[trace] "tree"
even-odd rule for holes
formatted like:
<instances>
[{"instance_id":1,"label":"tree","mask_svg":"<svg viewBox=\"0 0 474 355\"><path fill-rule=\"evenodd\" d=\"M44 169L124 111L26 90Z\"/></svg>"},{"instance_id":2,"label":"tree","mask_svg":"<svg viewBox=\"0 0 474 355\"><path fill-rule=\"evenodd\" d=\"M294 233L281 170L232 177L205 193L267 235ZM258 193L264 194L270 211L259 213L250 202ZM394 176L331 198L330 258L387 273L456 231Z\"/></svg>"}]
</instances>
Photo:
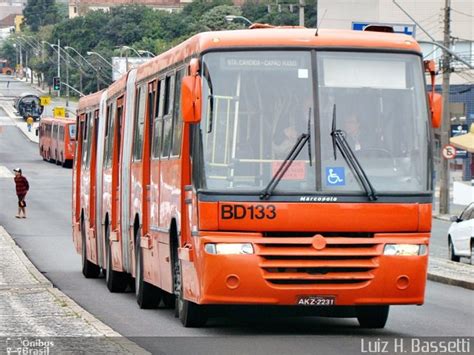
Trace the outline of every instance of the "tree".
<instances>
[{"instance_id":1,"label":"tree","mask_svg":"<svg viewBox=\"0 0 474 355\"><path fill-rule=\"evenodd\" d=\"M58 8L54 0L28 0L27 4L23 10L23 14L25 18L24 24L30 27L31 31L37 32L40 27L50 24L54 24L59 22L60 20Z\"/></svg>"},{"instance_id":2,"label":"tree","mask_svg":"<svg viewBox=\"0 0 474 355\"><path fill-rule=\"evenodd\" d=\"M214 31L218 30L222 30L234 27L236 26L233 23L232 25L227 22L225 18L226 15L241 15L241 10L237 7L226 5L221 5L213 8L203 15L200 20L201 24L208 28L210 30Z\"/></svg>"}]
</instances>

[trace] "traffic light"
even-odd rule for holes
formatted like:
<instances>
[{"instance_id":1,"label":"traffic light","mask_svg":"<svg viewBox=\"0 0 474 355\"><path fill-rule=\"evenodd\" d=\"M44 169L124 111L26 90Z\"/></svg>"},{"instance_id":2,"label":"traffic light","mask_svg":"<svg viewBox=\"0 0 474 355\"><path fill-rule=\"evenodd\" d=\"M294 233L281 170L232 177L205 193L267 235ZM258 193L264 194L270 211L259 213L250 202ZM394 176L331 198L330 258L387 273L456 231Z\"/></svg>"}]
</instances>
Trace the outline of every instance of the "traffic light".
<instances>
[{"instance_id":1,"label":"traffic light","mask_svg":"<svg viewBox=\"0 0 474 355\"><path fill-rule=\"evenodd\" d=\"M60 90L60 77L54 77L53 80L53 90L57 91Z\"/></svg>"}]
</instances>

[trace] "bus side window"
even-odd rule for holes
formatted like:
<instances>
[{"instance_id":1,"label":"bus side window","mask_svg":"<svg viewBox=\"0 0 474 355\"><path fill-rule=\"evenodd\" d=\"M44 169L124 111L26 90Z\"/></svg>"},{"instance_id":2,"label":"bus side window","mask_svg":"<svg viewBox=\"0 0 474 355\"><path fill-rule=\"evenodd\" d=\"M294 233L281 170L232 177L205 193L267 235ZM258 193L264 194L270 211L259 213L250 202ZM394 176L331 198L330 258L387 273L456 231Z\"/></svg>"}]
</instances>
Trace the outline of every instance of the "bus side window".
<instances>
[{"instance_id":1,"label":"bus side window","mask_svg":"<svg viewBox=\"0 0 474 355\"><path fill-rule=\"evenodd\" d=\"M156 83L156 80L154 80L148 84L148 90L147 111L148 133L148 139L149 143L148 147L149 151L147 153L151 152L152 147L153 121L155 116L155 112L156 92L157 92L155 87Z\"/></svg>"},{"instance_id":2,"label":"bus side window","mask_svg":"<svg viewBox=\"0 0 474 355\"><path fill-rule=\"evenodd\" d=\"M112 153L114 137L114 120L113 120L115 109L115 103L111 103L113 104L108 105L107 109L106 122L106 139L104 145L104 167L109 167L111 162Z\"/></svg>"},{"instance_id":3,"label":"bus side window","mask_svg":"<svg viewBox=\"0 0 474 355\"><path fill-rule=\"evenodd\" d=\"M162 140L163 113L162 110L164 97L163 92L164 94L164 87L165 81L163 80L158 81L156 99L155 116L153 121L152 150L152 158L159 158L161 152L160 151Z\"/></svg>"},{"instance_id":4,"label":"bus side window","mask_svg":"<svg viewBox=\"0 0 474 355\"><path fill-rule=\"evenodd\" d=\"M164 119L163 128L163 139L161 157L164 158L169 158L170 152L172 145L172 117L174 80L174 76L167 76L165 80L164 96L163 107L163 121Z\"/></svg>"},{"instance_id":5,"label":"bus side window","mask_svg":"<svg viewBox=\"0 0 474 355\"><path fill-rule=\"evenodd\" d=\"M64 126L60 126L59 129L59 141L62 142L64 141Z\"/></svg>"},{"instance_id":6,"label":"bus side window","mask_svg":"<svg viewBox=\"0 0 474 355\"><path fill-rule=\"evenodd\" d=\"M172 147L171 156L178 156L180 155L182 136L182 127L181 104L181 82L185 74L185 67L176 72L175 83L174 97L173 132Z\"/></svg>"},{"instance_id":7,"label":"bus side window","mask_svg":"<svg viewBox=\"0 0 474 355\"><path fill-rule=\"evenodd\" d=\"M87 142L88 144L88 133L89 125L90 113L86 113L83 126L83 133L82 131L83 139L82 150L83 158L82 165L85 166L86 164L88 153Z\"/></svg>"},{"instance_id":8,"label":"bus side window","mask_svg":"<svg viewBox=\"0 0 474 355\"><path fill-rule=\"evenodd\" d=\"M146 100L146 91L143 85L138 88L136 104L135 109L134 131L133 150L133 161L140 161L142 158L143 136L144 119Z\"/></svg>"}]
</instances>

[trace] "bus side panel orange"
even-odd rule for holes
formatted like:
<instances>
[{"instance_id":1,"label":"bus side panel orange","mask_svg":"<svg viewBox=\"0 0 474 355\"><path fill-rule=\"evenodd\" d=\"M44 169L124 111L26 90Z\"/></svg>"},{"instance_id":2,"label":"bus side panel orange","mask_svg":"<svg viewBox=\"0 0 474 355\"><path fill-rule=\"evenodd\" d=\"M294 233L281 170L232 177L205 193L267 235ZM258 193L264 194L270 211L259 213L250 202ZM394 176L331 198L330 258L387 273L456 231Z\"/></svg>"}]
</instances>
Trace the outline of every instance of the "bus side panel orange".
<instances>
[{"instance_id":1,"label":"bus side panel orange","mask_svg":"<svg viewBox=\"0 0 474 355\"><path fill-rule=\"evenodd\" d=\"M274 203L220 202L218 211L219 215L218 226L220 230L270 231L347 232L390 232L417 231L419 226L419 208L417 204L347 203ZM200 228L210 230L214 226L211 221L214 220L216 211L207 206L203 210L200 217L207 228Z\"/></svg>"},{"instance_id":2,"label":"bus side panel orange","mask_svg":"<svg viewBox=\"0 0 474 355\"><path fill-rule=\"evenodd\" d=\"M419 207L419 232L429 232L431 231L432 223L432 204L420 204Z\"/></svg>"},{"instance_id":3,"label":"bus side panel orange","mask_svg":"<svg viewBox=\"0 0 474 355\"><path fill-rule=\"evenodd\" d=\"M219 214L218 207L219 207L218 203L212 202L199 202L198 206L199 206L198 212L199 224L199 230L217 230L219 226L218 225Z\"/></svg>"}]
</instances>

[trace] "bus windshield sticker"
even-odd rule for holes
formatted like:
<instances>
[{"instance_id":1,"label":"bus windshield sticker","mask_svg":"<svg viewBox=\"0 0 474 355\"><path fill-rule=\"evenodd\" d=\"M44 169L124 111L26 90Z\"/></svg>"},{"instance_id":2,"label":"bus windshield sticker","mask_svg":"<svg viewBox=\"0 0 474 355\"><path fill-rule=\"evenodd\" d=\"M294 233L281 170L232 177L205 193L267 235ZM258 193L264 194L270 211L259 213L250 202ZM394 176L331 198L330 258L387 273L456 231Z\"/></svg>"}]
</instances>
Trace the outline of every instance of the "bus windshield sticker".
<instances>
[{"instance_id":1,"label":"bus windshield sticker","mask_svg":"<svg viewBox=\"0 0 474 355\"><path fill-rule=\"evenodd\" d=\"M345 168L343 167L327 167L326 170L326 183L327 185L336 186L342 186L346 185L345 178Z\"/></svg>"},{"instance_id":2,"label":"bus windshield sticker","mask_svg":"<svg viewBox=\"0 0 474 355\"><path fill-rule=\"evenodd\" d=\"M298 78L303 79L307 79L309 76L308 69L298 69Z\"/></svg>"}]
</instances>

